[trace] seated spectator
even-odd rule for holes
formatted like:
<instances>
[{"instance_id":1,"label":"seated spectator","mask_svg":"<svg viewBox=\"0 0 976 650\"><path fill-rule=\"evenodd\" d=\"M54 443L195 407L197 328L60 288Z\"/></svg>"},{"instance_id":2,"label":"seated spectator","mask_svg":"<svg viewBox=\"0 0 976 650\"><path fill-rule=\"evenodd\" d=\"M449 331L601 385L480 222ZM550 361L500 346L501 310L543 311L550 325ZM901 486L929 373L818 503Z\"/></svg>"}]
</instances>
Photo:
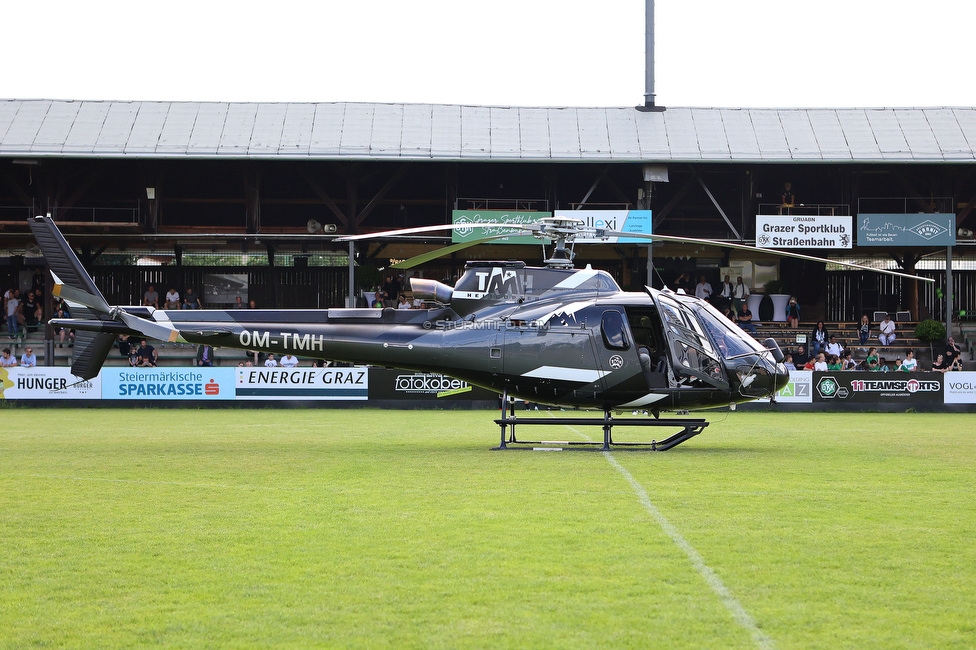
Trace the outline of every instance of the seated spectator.
<instances>
[{"instance_id":1,"label":"seated spectator","mask_svg":"<svg viewBox=\"0 0 976 650\"><path fill-rule=\"evenodd\" d=\"M183 302L183 309L202 309L202 302L198 296L196 295L191 287L187 287Z\"/></svg>"},{"instance_id":2,"label":"seated spectator","mask_svg":"<svg viewBox=\"0 0 976 650\"><path fill-rule=\"evenodd\" d=\"M278 363L275 357L274 353L269 353L264 363L265 367L272 368L277 367Z\"/></svg>"},{"instance_id":3,"label":"seated spectator","mask_svg":"<svg viewBox=\"0 0 976 650\"><path fill-rule=\"evenodd\" d=\"M949 370L949 366L946 362L943 354L938 354L935 360L932 365L932 371L945 373Z\"/></svg>"},{"instance_id":4,"label":"seated spectator","mask_svg":"<svg viewBox=\"0 0 976 650\"><path fill-rule=\"evenodd\" d=\"M917 361L914 357L914 352L910 350L906 353L906 357L902 364L901 368L903 371L910 372L917 370Z\"/></svg>"},{"instance_id":5,"label":"seated spectator","mask_svg":"<svg viewBox=\"0 0 976 650\"><path fill-rule=\"evenodd\" d=\"M75 337L75 333L73 329L69 330L68 328L58 326L53 328L53 332L58 338L58 346L63 349L66 338L68 339L68 348L73 347ZM56 318L61 319L71 318L65 306L61 306L63 307L58 309Z\"/></svg>"},{"instance_id":6,"label":"seated spectator","mask_svg":"<svg viewBox=\"0 0 976 650\"><path fill-rule=\"evenodd\" d=\"M36 367L37 363L36 355L33 353L33 349L31 347L27 347L20 360L20 367Z\"/></svg>"},{"instance_id":7,"label":"seated spectator","mask_svg":"<svg viewBox=\"0 0 976 650\"><path fill-rule=\"evenodd\" d=\"M290 353L286 353L282 358L280 362L280 366L287 368L293 368L299 365L299 359Z\"/></svg>"},{"instance_id":8,"label":"seated spectator","mask_svg":"<svg viewBox=\"0 0 976 650\"><path fill-rule=\"evenodd\" d=\"M842 370L856 370L858 366L858 362L856 362L853 358L852 352L849 350L845 350L841 357L841 362Z\"/></svg>"},{"instance_id":9,"label":"seated spectator","mask_svg":"<svg viewBox=\"0 0 976 650\"><path fill-rule=\"evenodd\" d=\"M876 347L871 347L868 351L864 364L864 369L870 371L880 371L880 360L878 356Z\"/></svg>"},{"instance_id":10,"label":"seated spectator","mask_svg":"<svg viewBox=\"0 0 976 650\"><path fill-rule=\"evenodd\" d=\"M153 346L149 345L147 339L141 339L139 348L136 352L136 365L142 367L155 367L157 363L158 353Z\"/></svg>"},{"instance_id":11,"label":"seated spectator","mask_svg":"<svg viewBox=\"0 0 976 650\"><path fill-rule=\"evenodd\" d=\"M832 371L839 371L843 369L842 363L839 356L835 354L830 354L827 360L827 370Z\"/></svg>"},{"instance_id":12,"label":"seated spectator","mask_svg":"<svg viewBox=\"0 0 976 650\"><path fill-rule=\"evenodd\" d=\"M384 297L382 291L377 290L374 295L374 300L371 305L372 308L376 308L381 309L385 306L384 303Z\"/></svg>"},{"instance_id":13,"label":"seated spectator","mask_svg":"<svg viewBox=\"0 0 976 650\"><path fill-rule=\"evenodd\" d=\"M797 346L797 351L794 356L795 363L797 368L801 368L806 364L810 357L807 353L805 344L801 344Z\"/></svg>"},{"instance_id":14,"label":"seated spectator","mask_svg":"<svg viewBox=\"0 0 976 650\"><path fill-rule=\"evenodd\" d=\"M411 309L412 305L407 299L406 294L400 294L398 301L397 309Z\"/></svg>"},{"instance_id":15,"label":"seated spectator","mask_svg":"<svg viewBox=\"0 0 976 650\"><path fill-rule=\"evenodd\" d=\"M180 293L174 288L170 288L165 295L165 300L164 309L181 309Z\"/></svg>"},{"instance_id":16,"label":"seated spectator","mask_svg":"<svg viewBox=\"0 0 976 650\"><path fill-rule=\"evenodd\" d=\"M809 342L811 353L815 356L825 349L826 345L829 340L829 334L826 329L823 321L818 321L809 338Z\"/></svg>"},{"instance_id":17,"label":"seated spectator","mask_svg":"<svg viewBox=\"0 0 976 650\"><path fill-rule=\"evenodd\" d=\"M890 314L886 314L884 319L879 326L879 334L878 338L882 345L883 346L890 346L896 339L895 326L895 322L890 319Z\"/></svg>"},{"instance_id":18,"label":"seated spectator","mask_svg":"<svg viewBox=\"0 0 976 650\"><path fill-rule=\"evenodd\" d=\"M958 345L950 335L947 340L945 350L945 359L947 367L951 367L961 356L961 351Z\"/></svg>"},{"instance_id":19,"label":"seated spectator","mask_svg":"<svg viewBox=\"0 0 976 650\"><path fill-rule=\"evenodd\" d=\"M816 356L813 370L820 371L828 371L828 366L826 358L824 353L820 352Z\"/></svg>"},{"instance_id":20,"label":"seated spectator","mask_svg":"<svg viewBox=\"0 0 976 650\"><path fill-rule=\"evenodd\" d=\"M798 328L799 324L799 318L800 308L795 297L791 296L788 303L786 312L788 325L791 328Z\"/></svg>"},{"instance_id":21,"label":"seated spectator","mask_svg":"<svg viewBox=\"0 0 976 650\"><path fill-rule=\"evenodd\" d=\"M858 335L860 344L862 347L866 345L870 337L870 323L867 314L863 314L858 329Z\"/></svg>"},{"instance_id":22,"label":"seated spectator","mask_svg":"<svg viewBox=\"0 0 976 650\"><path fill-rule=\"evenodd\" d=\"M825 348L827 355L834 355L840 357L843 353L843 345L839 342L837 340L835 335L830 335L829 340Z\"/></svg>"},{"instance_id":23,"label":"seated spectator","mask_svg":"<svg viewBox=\"0 0 976 650\"><path fill-rule=\"evenodd\" d=\"M879 361L879 366L878 371L883 372L889 372L890 369L885 358L881 357Z\"/></svg>"},{"instance_id":24,"label":"seated spectator","mask_svg":"<svg viewBox=\"0 0 976 650\"><path fill-rule=\"evenodd\" d=\"M198 347L196 358L196 366L211 367L214 365L214 346L207 344L203 344Z\"/></svg>"},{"instance_id":25,"label":"seated spectator","mask_svg":"<svg viewBox=\"0 0 976 650\"><path fill-rule=\"evenodd\" d=\"M752 334L757 334L756 326L752 323L753 315L747 304L743 302L737 315L737 322L740 328Z\"/></svg>"},{"instance_id":26,"label":"seated spectator","mask_svg":"<svg viewBox=\"0 0 976 650\"><path fill-rule=\"evenodd\" d=\"M11 353L10 348L3 348L2 352L2 356L0 356L0 367L15 367L17 364L17 359Z\"/></svg>"}]
</instances>

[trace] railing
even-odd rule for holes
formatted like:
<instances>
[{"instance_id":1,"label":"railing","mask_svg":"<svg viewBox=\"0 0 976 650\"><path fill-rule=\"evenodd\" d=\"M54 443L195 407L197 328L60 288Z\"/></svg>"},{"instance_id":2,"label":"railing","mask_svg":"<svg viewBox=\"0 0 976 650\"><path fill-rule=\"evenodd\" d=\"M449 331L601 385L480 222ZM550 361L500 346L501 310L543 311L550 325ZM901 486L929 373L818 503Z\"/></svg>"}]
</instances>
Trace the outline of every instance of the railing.
<instances>
[{"instance_id":1,"label":"railing","mask_svg":"<svg viewBox=\"0 0 976 650\"><path fill-rule=\"evenodd\" d=\"M764 203L759 205L759 215L774 215L815 216L851 216L850 204L800 204L788 205Z\"/></svg>"},{"instance_id":2,"label":"railing","mask_svg":"<svg viewBox=\"0 0 976 650\"><path fill-rule=\"evenodd\" d=\"M83 207L57 208L53 216L58 222L87 223L105 223L138 224L140 211L138 207L102 207Z\"/></svg>"},{"instance_id":3,"label":"railing","mask_svg":"<svg viewBox=\"0 0 976 650\"><path fill-rule=\"evenodd\" d=\"M503 210L526 211L548 211L548 201L545 199L498 199L476 198L459 198L455 201L457 209L481 210ZM467 204L466 208L460 207Z\"/></svg>"}]
</instances>

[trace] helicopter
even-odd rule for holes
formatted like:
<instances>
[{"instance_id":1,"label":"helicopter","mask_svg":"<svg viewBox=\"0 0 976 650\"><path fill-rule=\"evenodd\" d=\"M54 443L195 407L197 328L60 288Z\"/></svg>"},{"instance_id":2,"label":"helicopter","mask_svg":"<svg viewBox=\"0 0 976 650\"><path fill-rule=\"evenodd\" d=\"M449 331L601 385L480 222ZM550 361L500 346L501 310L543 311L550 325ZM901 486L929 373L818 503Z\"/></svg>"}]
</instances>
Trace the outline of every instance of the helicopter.
<instances>
[{"instance_id":1,"label":"helicopter","mask_svg":"<svg viewBox=\"0 0 976 650\"><path fill-rule=\"evenodd\" d=\"M69 302L73 318L52 320L51 324L76 330L73 374L85 380L96 376L119 335L266 352L445 374L502 395L501 449L517 441L514 425L544 423L515 416L514 399L566 409L603 410L603 418L571 418L563 421L604 427L603 450L612 447L612 426L677 426L681 431L665 440L648 443L653 450L667 449L701 432L708 423L703 419L660 418L661 413L720 407L762 398L771 398L790 381L781 350L773 338L757 341L706 301L665 288L633 292L623 291L609 273L589 267L574 268L572 244L581 235L603 239L617 232L585 227L581 220L555 216L517 227L553 244L552 254L541 267L518 261L471 261L453 286L431 279L411 278L413 296L428 305L425 309L347 308L288 310L170 310L108 304L51 218L37 217L28 221L53 275L53 294ZM654 416L625 420L612 416L625 411ZM426 232L453 226L433 226L398 232ZM342 237L347 242L390 233ZM654 239L715 242L653 235ZM546 425L560 422L547 417Z\"/></svg>"}]
</instances>

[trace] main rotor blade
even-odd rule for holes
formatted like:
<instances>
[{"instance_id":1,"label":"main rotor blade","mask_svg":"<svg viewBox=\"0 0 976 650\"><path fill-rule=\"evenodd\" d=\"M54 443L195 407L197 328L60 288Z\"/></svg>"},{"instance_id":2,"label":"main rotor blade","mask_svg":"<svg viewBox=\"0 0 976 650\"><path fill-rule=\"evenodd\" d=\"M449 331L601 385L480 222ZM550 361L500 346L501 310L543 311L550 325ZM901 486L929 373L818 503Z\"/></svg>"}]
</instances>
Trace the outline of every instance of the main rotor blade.
<instances>
[{"instance_id":1,"label":"main rotor blade","mask_svg":"<svg viewBox=\"0 0 976 650\"><path fill-rule=\"evenodd\" d=\"M498 239L511 236L510 234L504 234L456 244L436 249L390 265L391 268L404 269L410 269L430 261L461 250Z\"/></svg>"},{"instance_id":2,"label":"main rotor blade","mask_svg":"<svg viewBox=\"0 0 976 650\"><path fill-rule=\"evenodd\" d=\"M458 230L478 228L503 228L509 231L500 237L504 237L522 234L530 234L539 230L538 224L511 224L492 222L473 222L471 223L444 224L393 230L373 233L340 237L334 240L339 242L392 237L449 230Z\"/></svg>"},{"instance_id":3,"label":"main rotor blade","mask_svg":"<svg viewBox=\"0 0 976 650\"><path fill-rule=\"evenodd\" d=\"M779 256L831 264L835 264L849 268L928 282L935 282L934 278L929 278L891 270L874 268L854 263L845 262L777 249L769 249L746 245L707 239L651 234L614 231L602 231L611 236L646 239L652 242L659 241L721 247L747 251L753 253L765 253Z\"/></svg>"}]
</instances>

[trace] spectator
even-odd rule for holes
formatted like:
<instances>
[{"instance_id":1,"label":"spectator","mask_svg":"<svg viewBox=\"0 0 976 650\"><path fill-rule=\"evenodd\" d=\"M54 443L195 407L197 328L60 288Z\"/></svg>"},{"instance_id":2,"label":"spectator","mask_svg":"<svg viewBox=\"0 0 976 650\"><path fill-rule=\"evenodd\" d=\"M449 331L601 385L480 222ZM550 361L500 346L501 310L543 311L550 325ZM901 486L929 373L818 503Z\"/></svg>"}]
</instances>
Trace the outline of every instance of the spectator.
<instances>
[{"instance_id":1,"label":"spectator","mask_svg":"<svg viewBox=\"0 0 976 650\"><path fill-rule=\"evenodd\" d=\"M172 288L166 292L164 309L181 309L180 294L175 288Z\"/></svg>"},{"instance_id":2,"label":"spectator","mask_svg":"<svg viewBox=\"0 0 976 650\"><path fill-rule=\"evenodd\" d=\"M829 341L825 347L825 350L828 355L834 355L840 357L843 353L843 345L838 342L835 335L830 335Z\"/></svg>"},{"instance_id":3,"label":"spectator","mask_svg":"<svg viewBox=\"0 0 976 650\"><path fill-rule=\"evenodd\" d=\"M901 369L907 372L914 372L917 368L917 361L914 357L913 351L907 351L905 360L902 362Z\"/></svg>"},{"instance_id":4,"label":"spectator","mask_svg":"<svg viewBox=\"0 0 976 650\"><path fill-rule=\"evenodd\" d=\"M943 354L938 354L935 360L932 365L932 371L940 372L944 373L948 371L950 366L946 362Z\"/></svg>"},{"instance_id":5,"label":"spectator","mask_svg":"<svg viewBox=\"0 0 976 650\"><path fill-rule=\"evenodd\" d=\"M397 297L400 293L402 286L397 276L393 274L389 274L382 286L383 302L385 307L394 307L396 303Z\"/></svg>"},{"instance_id":6,"label":"spectator","mask_svg":"<svg viewBox=\"0 0 976 650\"><path fill-rule=\"evenodd\" d=\"M903 370L901 358L896 358L896 359L895 363L893 367L893 371L901 371Z\"/></svg>"},{"instance_id":7,"label":"spectator","mask_svg":"<svg viewBox=\"0 0 976 650\"><path fill-rule=\"evenodd\" d=\"M155 308L159 308L159 296L155 289L154 285L150 284L144 294L143 301L143 306L151 306Z\"/></svg>"},{"instance_id":8,"label":"spectator","mask_svg":"<svg viewBox=\"0 0 976 650\"><path fill-rule=\"evenodd\" d=\"M880 371L880 362L876 347L871 347L868 351L865 361L865 369L869 371Z\"/></svg>"},{"instance_id":9,"label":"spectator","mask_svg":"<svg viewBox=\"0 0 976 650\"><path fill-rule=\"evenodd\" d=\"M890 369L885 358L881 357L879 361L879 366L878 371L883 372L889 372Z\"/></svg>"},{"instance_id":10,"label":"spectator","mask_svg":"<svg viewBox=\"0 0 976 650\"><path fill-rule=\"evenodd\" d=\"M20 332L19 325L19 319L21 316L20 293L19 289L15 289L7 292L9 297L6 300L6 312L8 333L10 337L18 336Z\"/></svg>"},{"instance_id":11,"label":"spectator","mask_svg":"<svg viewBox=\"0 0 976 650\"><path fill-rule=\"evenodd\" d=\"M405 294L400 294L399 298L399 302L396 309L411 309L412 305L407 299Z\"/></svg>"},{"instance_id":12,"label":"spectator","mask_svg":"<svg viewBox=\"0 0 976 650\"><path fill-rule=\"evenodd\" d=\"M895 326L895 322L891 320L890 314L886 314L883 321L879 326L879 330L880 330L878 338L882 345L883 346L890 346L896 339Z\"/></svg>"},{"instance_id":13,"label":"spectator","mask_svg":"<svg viewBox=\"0 0 976 650\"><path fill-rule=\"evenodd\" d=\"M36 267L31 280L31 289L36 293L39 291L43 291L46 285L46 279L41 267Z\"/></svg>"},{"instance_id":14,"label":"spectator","mask_svg":"<svg viewBox=\"0 0 976 650\"><path fill-rule=\"evenodd\" d=\"M814 370L819 371L825 371L829 370L825 354L821 352L816 355L816 360L814 364Z\"/></svg>"},{"instance_id":15,"label":"spectator","mask_svg":"<svg viewBox=\"0 0 976 650\"><path fill-rule=\"evenodd\" d=\"M947 367L953 366L956 362L956 361L961 359L961 351L958 345L952 336L949 336L946 343L945 354L945 358Z\"/></svg>"},{"instance_id":16,"label":"spectator","mask_svg":"<svg viewBox=\"0 0 976 650\"><path fill-rule=\"evenodd\" d=\"M741 302L740 309L737 315L737 320L739 327L751 334L756 334L757 331L755 326L752 322L753 315L751 311L748 307L747 303Z\"/></svg>"},{"instance_id":17,"label":"spectator","mask_svg":"<svg viewBox=\"0 0 976 650\"><path fill-rule=\"evenodd\" d=\"M36 367L37 363L36 355L33 352L32 347L27 347L22 355L20 362L20 367Z\"/></svg>"},{"instance_id":18,"label":"spectator","mask_svg":"<svg viewBox=\"0 0 976 650\"><path fill-rule=\"evenodd\" d=\"M289 368L293 368L299 365L299 361L297 357L296 357L290 353L286 353L282 358L280 362L281 367Z\"/></svg>"},{"instance_id":19,"label":"spectator","mask_svg":"<svg viewBox=\"0 0 976 650\"><path fill-rule=\"evenodd\" d=\"M810 341L809 341L813 355L815 356L825 349L827 343L830 337L828 332L826 329L823 321L818 321L811 334Z\"/></svg>"},{"instance_id":20,"label":"spectator","mask_svg":"<svg viewBox=\"0 0 976 650\"><path fill-rule=\"evenodd\" d=\"M784 189L781 196L781 208L792 208L795 204L795 195L793 191L791 182L788 181L784 183Z\"/></svg>"},{"instance_id":21,"label":"spectator","mask_svg":"<svg viewBox=\"0 0 976 650\"><path fill-rule=\"evenodd\" d=\"M273 353L269 353L264 363L265 367L272 368L277 367L278 363Z\"/></svg>"},{"instance_id":22,"label":"spectator","mask_svg":"<svg viewBox=\"0 0 976 650\"><path fill-rule=\"evenodd\" d=\"M234 308L237 309L244 309L248 306L243 302L241 296L237 296L236 295Z\"/></svg>"},{"instance_id":23,"label":"spectator","mask_svg":"<svg viewBox=\"0 0 976 650\"><path fill-rule=\"evenodd\" d=\"M733 308L735 312L738 312L742 304L744 304L750 293L748 286L744 284L741 276L738 276L735 286L733 289Z\"/></svg>"},{"instance_id":24,"label":"spectator","mask_svg":"<svg viewBox=\"0 0 976 650\"><path fill-rule=\"evenodd\" d=\"M863 314L858 329L859 342L863 349L870 337L870 323L867 314Z\"/></svg>"},{"instance_id":25,"label":"spectator","mask_svg":"<svg viewBox=\"0 0 976 650\"><path fill-rule=\"evenodd\" d=\"M678 293L683 292L690 295L691 285L691 277L686 273L681 273L675 280L675 292Z\"/></svg>"},{"instance_id":26,"label":"spectator","mask_svg":"<svg viewBox=\"0 0 976 650\"><path fill-rule=\"evenodd\" d=\"M845 350L841 356L841 370L856 370L858 365L858 364L853 358L852 352L849 350Z\"/></svg>"},{"instance_id":27,"label":"spectator","mask_svg":"<svg viewBox=\"0 0 976 650\"><path fill-rule=\"evenodd\" d=\"M214 365L214 349L212 345L207 344L203 344L198 347L196 358L196 366L211 367Z\"/></svg>"},{"instance_id":28,"label":"spectator","mask_svg":"<svg viewBox=\"0 0 976 650\"><path fill-rule=\"evenodd\" d=\"M788 327L795 329L799 327L799 318L800 308L795 297L790 297L786 312Z\"/></svg>"},{"instance_id":29,"label":"spectator","mask_svg":"<svg viewBox=\"0 0 976 650\"><path fill-rule=\"evenodd\" d=\"M827 370L832 371L839 371L843 369L843 365L839 356L835 354L830 354L827 359Z\"/></svg>"},{"instance_id":30,"label":"spectator","mask_svg":"<svg viewBox=\"0 0 976 650\"><path fill-rule=\"evenodd\" d=\"M74 347L75 343L75 331L59 325L54 328L54 333L58 338L58 348L64 348L64 339L68 338L68 347ZM71 318L66 305L63 302L60 309L58 309L58 318Z\"/></svg>"},{"instance_id":31,"label":"spectator","mask_svg":"<svg viewBox=\"0 0 976 650\"><path fill-rule=\"evenodd\" d=\"M183 309L202 309L202 303L199 297L195 293L191 287L187 287L183 302Z\"/></svg>"},{"instance_id":32,"label":"spectator","mask_svg":"<svg viewBox=\"0 0 976 650\"><path fill-rule=\"evenodd\" d=\"M25 331L29 334L37 330L37 328L42 319L42 307L38 302L35 296L35 292L31 290L26 294L21 307L21 312L24 319Z\"/></svg>"},{"instance_id":33,"label":"spectator","mask_svg":"<svg viewBox=\"0 0 976 650\"><path fill-rule=\"evenodd\" d=\"M794 356L795 363L798 368L802 368L807 362L811 357L807 354L805 345L801 344L797 346L797 351Z\"/></svg>"},{"instance_id":34,"label":"spectator","mask_svg":"<svg viewBox=\"0 0 976 650\"><path fill-rule=\"evenodd\" d=\"M2 356L0 356L0 367L14 367L18 364L16 358L12 356L10 348L3 348L2 352Z\"/></svg>"},{"instance_id":35,"label":"spectator","mask_svg":"<svg viewBox=\"0 0 976 650\"><path fill-rule=\"evenodd\" d=\"M150 367L154 367L157 365L158 353L153 346L149 345L147 339L141 339L139 347L135 354L136 360L136 365L141 367L145 366Z\"/></svg>"},{"instance_id":36,"label":"spectator","mask_svg":"<svg viewBox=\"0 0 976 650\"><path fill-rule=\"evenodd\" d=\"M118 336L118 346L121 356L128 358L130 367L136 365L135 351L132 347L132 345L128 335L123 334Z\"/></svg>"},{"instance_id":37,"label":"spectator","mask_svg":"<svg viewBox=\"0 0 976 650\"><path fill-rule=\"evenodd\" d=\"M713 292L712 287L707 281L705 275L701 275L700 280L695 289L695 296L700 299L707 301L710 300Z\"/></svg>"},{"instance_id":38,"label":"spectator","mask_svg":"<svg viewBox=\"0 0 976 650\"><path fill-rule=\"evenodd\" d=\"M718 303L720 308L727 308L732 305L733 288L733 284L731 283L729 275L725 275L723 281L720 286L719 298Z\"/></svg>"},{"instance_id":39,"label":"spectator","mask_svg":"<svg viewBox=\"0 0 976 650\"><path fill-rule=\"evenodd\" d=\"M787 352L784 356L783 363L787 370L792 370L797 368L794 360L792 354Z\"/></svg>"},{"instance_id":40,"label":"spectator","mask_svg":"<svg viewBox=\"0 0 976 650\"><path fill-rule=\"evenodd\" d=\"M374 295L374 300L371 307L381 309L385 306L384 303L384 296L382 291L377 290Z\"/></svg>"}]
</instances>

